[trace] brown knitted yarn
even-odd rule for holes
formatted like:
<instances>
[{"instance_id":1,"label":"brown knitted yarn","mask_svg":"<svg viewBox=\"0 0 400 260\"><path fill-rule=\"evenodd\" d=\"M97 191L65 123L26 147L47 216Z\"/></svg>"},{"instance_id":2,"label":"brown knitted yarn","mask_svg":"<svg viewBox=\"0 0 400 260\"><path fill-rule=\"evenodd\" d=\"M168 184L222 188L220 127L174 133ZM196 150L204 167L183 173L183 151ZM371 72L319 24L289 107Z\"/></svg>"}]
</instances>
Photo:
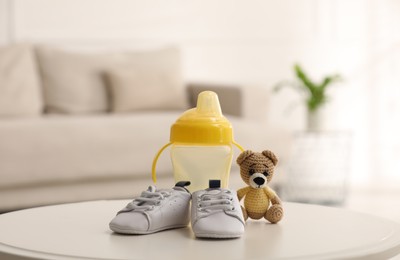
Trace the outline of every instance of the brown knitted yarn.
<instances>
[{"instance_id":1,"label":"brown knitted yarn","mask_svg":"<svg viewBox=\"0 0 400 260\"><path fill-rule=\"evenodd\" d=\"M279 198L274 191L267 186L263 188L259 186L256 187L253 179L250 186L250 177L255 173L262 173L262 175L258 175L257 178L263 178L267 181L265 184L270 182L274 174L274 169L279 160L274 153L268 150L265 150L261 153L257 153L247 150L241 153L237 159L237 163L239 164L241 177L244 182L249 185L237 191L239 200L244 199L244 214L253 219L259 219L263 217L272 223L276 223L282 219L283 215L283 209Z\"/></svg>"},{"instance_id":2,"label":"brown knitted yarn","mask_svg":"<svg viewBox=\"0 0 400 260\"><path fill-rule=\"evenodd\" d=\"M269 221L272 223L276 223L280 221L283 217L283 209L281 205L274 205L270 207L270 208L266 213L264 217Z\"/></svg>"}]
</instances>

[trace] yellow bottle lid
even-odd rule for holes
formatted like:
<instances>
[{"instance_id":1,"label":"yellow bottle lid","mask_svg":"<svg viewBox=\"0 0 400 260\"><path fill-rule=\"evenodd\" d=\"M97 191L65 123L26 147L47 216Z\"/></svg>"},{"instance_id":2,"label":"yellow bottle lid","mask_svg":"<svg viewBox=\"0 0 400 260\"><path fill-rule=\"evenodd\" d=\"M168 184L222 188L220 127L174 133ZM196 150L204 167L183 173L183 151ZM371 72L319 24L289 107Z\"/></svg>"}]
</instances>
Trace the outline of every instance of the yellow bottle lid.
<instances>
[{"instance_id":1,"label":"yellow bottle lid","mask_svg":"<svg viewBox=\"0 0 400 260\"><path fill-rule=\"evenodd\" d=\"M155 156L152 166L152 177L155 184L156 182L156 165L159 157L166 148L173 144L213 145L235 145L242 151L244 151L243 147L234 141L232 126L228 120L222 115L221 109L218 97L216 93L211 91L204 91L199 94L197 102L197 107L190 109L183 113L171 127L170 136L170 142L162 147Z\"/></svg>"},{"instance_id":2,"label":"yellow bottle lid","mask_svg":"<svg viewBox=\"0 0 400 260\"><path fill-rule=\"evenodd\" d=\"M205 91L198 94L197 107L190 109L183 113L171 127L170 136L170 143L185 143L214 145L223 144L233 144L233 135L232 126L228 120L223 116L217 94L211 91Z\"/></svg>"}]
</instances>

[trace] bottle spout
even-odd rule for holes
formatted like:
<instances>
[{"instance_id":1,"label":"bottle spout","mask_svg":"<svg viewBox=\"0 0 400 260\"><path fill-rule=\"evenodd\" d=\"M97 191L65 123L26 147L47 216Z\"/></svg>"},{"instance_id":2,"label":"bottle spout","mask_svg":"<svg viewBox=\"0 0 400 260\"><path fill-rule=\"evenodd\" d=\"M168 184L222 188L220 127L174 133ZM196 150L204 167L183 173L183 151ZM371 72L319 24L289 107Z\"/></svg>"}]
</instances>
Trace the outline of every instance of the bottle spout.
<instances>
[{"instance_id":1,"label":"bottle spout","mask_svg":"<svg viewBox=\"0 0 400 260\"><path fill-rule=\"evenodd\" d=\"M202 91L198 96L196 109L199 114L208 115L212 115L216 117L222 117L222 112L218 96L215 92L209 91Z\"/></svg>"}]
</instances>

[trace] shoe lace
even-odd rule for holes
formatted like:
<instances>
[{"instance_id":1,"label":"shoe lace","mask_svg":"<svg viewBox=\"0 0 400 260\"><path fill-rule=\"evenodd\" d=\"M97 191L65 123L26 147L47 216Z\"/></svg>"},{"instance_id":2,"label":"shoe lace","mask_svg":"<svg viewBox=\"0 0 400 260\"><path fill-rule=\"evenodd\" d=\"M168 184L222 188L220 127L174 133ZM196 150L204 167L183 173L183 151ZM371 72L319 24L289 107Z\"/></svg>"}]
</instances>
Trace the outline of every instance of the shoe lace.
<instances>
[{"instance_id":1,"label":"shoe lace","mask_svg":"<svg viewBox=\"0 0 400 260\"><path fill-rule=\"evenodd\" d=\"M168 191L163 190L159 191L158 192L154 186L150 186L147 190L142 192L140 196L135 198L127 205L127 209L134 210L143 211L150 210L154 209L155 206L160 205L161 201L170 196L172 194Z\"/></svg>"},{"instance_id":2,"label":"shoe lace","mask_svg":"<svg viewBox=\"0 0 400 260\"><path fill-rule=\"evenodd\" d=\"M204 211L210 213L214 211L218 211L223 210L231 211L235 209L233 203L233 198L232 193L228 190L221 190L220 192L213 194L215 193L205 193L199 196L199 200L198 207L200 211Z\"/></svg>"}]
</instances>

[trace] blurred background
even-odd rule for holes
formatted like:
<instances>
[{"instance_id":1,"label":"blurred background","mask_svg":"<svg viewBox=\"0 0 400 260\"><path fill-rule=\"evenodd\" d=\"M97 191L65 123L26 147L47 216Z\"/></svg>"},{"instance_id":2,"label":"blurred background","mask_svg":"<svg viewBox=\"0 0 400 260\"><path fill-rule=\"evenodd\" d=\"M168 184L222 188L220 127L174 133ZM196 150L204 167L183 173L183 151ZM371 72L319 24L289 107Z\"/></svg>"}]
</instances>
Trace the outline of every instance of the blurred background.
<instances>
[{"instance_id":1,"label":"blurred background","mask_svg":"<svg viewBox=\"0 0 400 260\"><path fill-rule=\"evenodd\" d=\"M203 82L215 84L240 86L266 96L268 108L263 122L255 122L251 127L265 128L262 131L276 133L273 148L277 149L281 138L287 157L283 159L282 176L276 180L277 189L285 190L285 183L293 170L293 156L297 156L293 149L299 145L299 136L307 132L307 109L301 92L289 88L274 92L275 85L285 80L295 81L296 77L293 68L296 63L300 64L309 77L316 82L321 82L326 75L341 74L342 80L326 89L329 100L324 106L324 131L328 133L346 133L350 138L345 149L347 160L343 169L346 183L345 200L340 206L381 216L400 222L400 5L400 0L349 0L214 1L153 0L147 1L113 0L0 0L0 45L5 46L16 43L44 44L81 51L152 48L162 46L177 46L181 52L182 69L185 82ZM259 149L270 145L266 143L245 143L249 149ZM327 143L321 145L331 147L337 144ZM336 166L335 161L324 164ZM304 155L308 150L296 151Z\"/></svg>"}]
</instances>

